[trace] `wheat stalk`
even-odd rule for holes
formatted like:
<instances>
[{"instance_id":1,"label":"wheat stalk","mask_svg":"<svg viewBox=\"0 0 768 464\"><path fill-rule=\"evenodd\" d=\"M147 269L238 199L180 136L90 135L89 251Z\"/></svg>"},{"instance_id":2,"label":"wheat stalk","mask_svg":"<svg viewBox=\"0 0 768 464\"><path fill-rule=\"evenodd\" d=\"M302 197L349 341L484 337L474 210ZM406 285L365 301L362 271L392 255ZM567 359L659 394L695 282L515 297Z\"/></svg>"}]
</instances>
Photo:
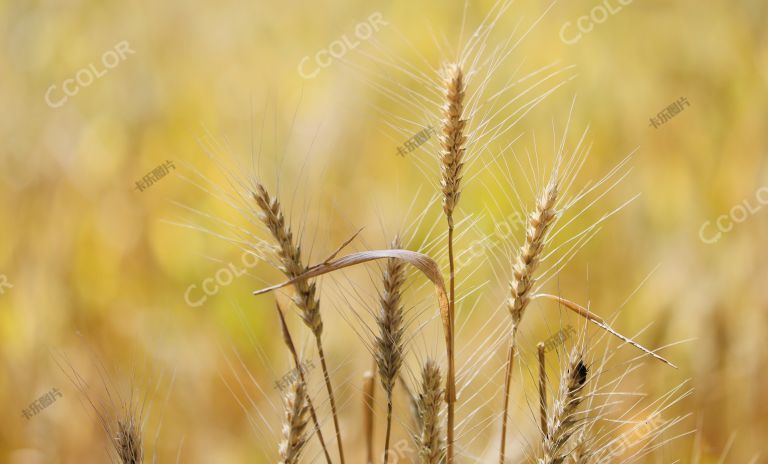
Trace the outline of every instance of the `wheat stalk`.
<instances>
[{"instance_id":1,"label":"wheat stalk","mask_svg":"<svg viewBox=\"0 0 768 464\"><path fill-rule=\"evenodd\" d=\"M283 438L279 446L280 464L298 464L301 453L307 441L306 430L309 408L307 400L306 386L300 378L292 383L288 392L284 394L284 407L285 411L282 430Z\"/></svg>"},{"instance_id":2,"label":"wheat stalk","mask_svg":"<svg viewBox=\"0 0 768 464\"><path fill-rule=\"evenodd\" d=\"M374 464L373 438L374 420L373 414L375 395L375 370L365 371L363 378L363 416L364 414L363 428L365 440L366 456L366 464Z\"/></svg>"},{"instance_id":3,"label":"wheat stalk","mask_svg":"<svg viewBox=\"0 0 768 464\"><path fill-rule=\"evenodd\" d=\"M544 344L540 342L537 347L539 370L539 397L540 419L540 424L542 436L546 436L548 432L547 415L548 406L547 393L546 361Z\"/></svg>"},{"instance_id":4,"label":"wheat stalk","mask_svg":"<svg viewBox=\"0 0 768 464\"><path fill-rule=\"evenodd\" d=\"M540 464L562 464L568 455L566 451L566 445L571 436L578 431L583 422L577 419L577 411L584 398L584 387L588 379L588 369L578 348L574 348L562 373L559 390L552 414L547 424L548 431L544 436L542 446L543 457L539 460Z\"/></svg>"},{"instance_id":5,"label":"wheat stalk","mask_svg":"<svg viewBox=\"0 0 768 464\"><path fill-rule=\"evenodd\" d=\"M387 396L387 413L384 449L384 463L388 463L392 419L393 399L393 390L403 361L404 347L404 309L401 303L402 286L405 280L405 263L395 258L388 258L386 263L382 278L383 284L383 289L380 299L380 309L376 321L379 328L379 333L375 340L374 357L379 371L381 384ZM401 244L398 237L391 244L392 249L399 249Z\"/></svg>"},{"instance_id":6,"label":"wheat stalk","mask_svg":"<svg viewBox=\"0 0 768 464\"><path fill-rule=\"evenodd\" d=\"M277 253L280 260L280 268L287 278L294 279L304 273L307 269L301 259L301 249L294 241L290 227L286 224L284 215L277 197L273 198L262 184L257 183L253 196L260 209L259 218L270 232L277 243ZM301 317L314 335L331 407L340 460L341 464L345 462L335 399L322 343L322 337L323 325L319 310L319 300L316 294L316 284L303 279L294 283L295 292L293 300L301 312Z\"/></svg>"},{"instance_id":7,"label":"wheat stalk","mask_svg":"<svg viewBox=\"0 0 768 464\"><path fill-rule=\"evenodd\" d=\"M448 464L453 464L454 446L455 375L454 333L455 319L455 270L453 245L454 225L453 214L461 196L460 190L466 139L465 131L467 120L463 119L465 90L465 81L462 69L458 63L447 67L444 93L445 99L443 111L440 160L441 172L441 185L443 196L443 208L448 224L448 250L450 279L449 319L449 349L448 370L446 378L447 424L447 451L446 460Z\"/></svg>"},{"instance_id":8,"label":"wheat stalk","mask_svg":"<svg viewBox=\"0 0 768 464\"><path fill-rule=\"evenodd\" d=\"M416 441L420 464L440 464L445 454L439 423L439 417L443 394L441 386L441 377L439 367L431 360L427 360L422 370L421 388L417 400L417 404L420 426Z\"/></svg>"}]
</instances>

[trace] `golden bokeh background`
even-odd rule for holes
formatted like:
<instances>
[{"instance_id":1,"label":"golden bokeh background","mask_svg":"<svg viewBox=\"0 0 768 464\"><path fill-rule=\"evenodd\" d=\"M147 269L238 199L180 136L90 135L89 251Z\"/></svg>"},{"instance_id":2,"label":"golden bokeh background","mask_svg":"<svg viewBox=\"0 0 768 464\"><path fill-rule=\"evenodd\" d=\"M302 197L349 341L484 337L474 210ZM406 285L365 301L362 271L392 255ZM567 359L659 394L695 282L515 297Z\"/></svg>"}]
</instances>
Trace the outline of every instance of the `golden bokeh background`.
<instances>
[{"instance_id":1,"label":"golden bokeh background","mask_svg":"<svg viewBox=\"0 0 768 464\"><path fill-rule=\"evenodd\" d=\"M0 361L0 404L5 418L0 425L0 463L107 463L109 442L87 399L102 405L108 389L146 401L146 461L197 463L275 462L280 422L280 396L271 384L290 370L270 296L254 297L252 291L282 279L266 262L251 267L196 306L204 281L233 266L243 272L243 248L199 229L259 231L248 218L212 194L232 191L231 176L256 174L280 195L314 262L323 259L360 227L366 228L352 249L386 248L394 230L412 225L422 210L432 208L418 237L439 217L440 205L428 202L436 191L436 159L425 150L397 156L398 136L389 128L407 104L386 97L400 85L418 92L429 92L388 62L433 74L451 54L465 22L465 38L495 6L493 0L466 3L310 1L127 2L75 1L0 1ZM542 19L497 71L486 95L492 95L515 68L521 76L547 65L568 69L561 86L488 150L499 153L519 133L524 148L534 132L543 148L572 112L570 138L588 127L591 152L578 181L597 179L633 151L628 177L574 223L578 231L639 192L640 196L603 224L601 232L583 248L550 286L606 316L627 301L613 325L651 347L674 345L662 351L679 369L646 360L625 382L655 398L684 381L692 392L663 414L686 417L664 439L691 432L644 458L648 462L765 462L768 427L768 165L768 4L762 0L725 1L581 0L554 3L520 0L503 13L487 44L490 49ZM354 311L375 307L377 265L321 280L326 349L343 408L341 416L350 462L362 462L360 379L371 363ZM493 232L495 219L513 213L493 162L478 157L469 170L460 214L474 225L458 246ZM298 64L340 39L376 12L384 20L373 36L308 79L301 77ZM503 246L473 263L464 284L503 288L499 273L507 257ZM560 321L533 316L526 340L528 354ZM575 41L578 20L601 4L613 12ZM656 129L648 119L683 96L691 105ZM53 387L63 395L30 419L22 412ZM135 183L169 160L173 165L166 176L142 191ZM414 356L441 355L434 320L423 348ZM310 358L314 352L305 329L291 313L293 333ZM482 329L482 313L501 310L481 305L478 317L467 316L466 334ZM519 405L513 433L536 425ZM710 244L720 216L731 214L718 240ZM541 148L542 165L551 165L551 149ZM71 381L76 376L88 384L88 396ZM92 65L77 85L64 83ZM498 426L495 422L485 430L491 443ZM430 300L413 300L414 308L429 308ZM525 183L518 182L524 200L532 197ZM747 217L736 206L749 202ZM504 360L501 348L491 364Z\"/></svg>"}]
</instances>

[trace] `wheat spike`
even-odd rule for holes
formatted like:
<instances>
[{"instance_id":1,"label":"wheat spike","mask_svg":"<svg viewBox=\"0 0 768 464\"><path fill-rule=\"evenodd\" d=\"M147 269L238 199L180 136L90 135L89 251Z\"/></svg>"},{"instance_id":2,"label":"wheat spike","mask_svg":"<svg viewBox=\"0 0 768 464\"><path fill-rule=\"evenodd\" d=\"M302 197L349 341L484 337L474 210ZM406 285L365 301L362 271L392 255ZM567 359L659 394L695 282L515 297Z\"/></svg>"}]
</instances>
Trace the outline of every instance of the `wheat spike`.
<instances>
[{"instance_id":1,"label":"wheat spike","mask_svg":"<svg viewBox=\"0 0 768 464\"><path fill-rule=\"evenodd\" d=\"M405 280L405 262L390 257L386 262L382 278L383 282L383 289L380 299L380 308L376 320L380 334L376 337L374 355L379 372L382 386L387 396L387 420L384 450L384 463L388 462L392 415L392 395L394 386L403 361L404 347L404 309L401 303L401 297L402 287ZM397 236L391 244L391 248L398 249L402 246Z\"/></svg>"},{"instance_id":2,"label":"wheat spike","mask_svg":"<svg viewBox=\"0 0 768 464\"><path fill-rule=\"evenodd\" d=\"M118 420L117 433L113 439L113 443L122 464L139 464L143 463L142 437L139 425L133 416L129 412L129 417Z\"/></svg>"},{"instance_id":3,"label":"wheat spike","mask_svg":"<svg viewBox=\"0 0 768 464\"><path fill-rule=\"evenodd\" d=\"M453 243L454 225L453 214L459 200L466 140L465 128L467 121L463 118L465 90L466 85L462 69L459 63L446 67L445 94L445 102L443 109L442 134L440 138L441 150L439 157L441 168L441 184L443 195L443 208L448 224L448 251L450 278L450 292L448 326L448 369L446 377L447 425L447 447L446 460L448 464L453 464L455 416L455 358L454 349L455 293L455 269Z\"/></svg>"},{"instance_id":4,"label":"wheat spike","mask_svg":"<svg viewBox=\"0 0 768 464\"><path fill-rule=\"evenodd\" d=\"M403 361L404 347L404 309L401 303L401 293L405 278L405 262L390 257L386 262L386 266L382 276L383 290L380 299L380 308L376 321L380 331L375 341L375 358L379 373L382 387L390 398ZM391 248L396 249L401 248L397 237L392 243Z\"/></svg>"},{"instance_id":5,"label":"wheat spike","mask_svg":"<svg viewBox=\"0 0 768 464\"><path fill-rule=\"evenodd\" d=\"M538 461L542 464L562 464L568 455L566 446L571 436L580 430L583 421L577 420L577 411L584 398L584 387L588 379L588 369L583 360L583 356L575 347L570 355L566 366L562 373L561 381L557 399L555 400L554 409L548 421L548 430L543 440L543 458Z\"/></svg>"},{"instance_id":6,"label":"wheat spike","mask_svg":"<svg viewBox=\"0 0 768 464\"><path fill-rule=\"evenodd\" d=\"M465 81L462 68L456 64L447 68L445 86L445 103L443 108L442 133L440 140L442 150L440 154L441 170L442 177L441 184L443 195L443 208L450 226L453 227L453 213L459 201L461 192L460 187L462 177L463 161L465 150L465 145L467 138L465 134L466 120L462 119L464 107L465 87Z\"/></svg>"},{"instance_id":7,"label":"wheat spike","mask_svg":"<svg viewBox=\"0 0 768 464\"><path fill-rule=\"evenodd\" d=\"M439 416L443 393L441 385L441 377L439 368L433 360L428 360L425 364L422 371L422 384L417 400L417 406L421 427L416 438L419 460L420 464L438 464L442 462L445 452L439 422Z\"/></svg>"},{"instance_id":8,"label":"wheat spike","mask_svg":"<svg viewBox=\"0 0 768 464\"><path fill-rule=\"evenodd\" d=\"M277 243L277 253L280 260L280 269L290 280L306 272L306 267L301 260L301 249L299 245L294 243L292 231L287 224L278 199L272 197L262 184L257 184L253 196L260 209L259 218L268 229ZM316 295L316 284L305 281L299 281L294 284L296 290L293 300L301 312L301 316L306 325L311 329L314 335L318 337L322 334L323 326L319 310L319 301Z\"/></svg>"},{"instance_id":9,"label":"wheat spike","mask_svg":"<svg viewBox=\"0 0 768 464\"><path fill-rule=\"evenodd\" d=\"M525 241L516 259L513 269L513 278L510 284L511 295L507 302L508 308L512 316L514 329L518 326L531 297L530 293L535 281L534 275L541 258L547 233L556 216L555 208L558 196L558 183L553 178L547 185L536 205L536 209L530 214L526 231Z\"/></svg>"},{"instance_id":10,"label":"wheat spike","mask_svg":"<svg viewBox=\"0 0 768 464\"><path fill-rule=\"evenodd\" d=\"M292 232L286 223L277 197L272 198L267 190L261 183L257 183L253 196L260 209L259 218L269 230L278 245L277 252L281 262L281 270L288 279L294 279L304 273L308 268L302 263L300 245L294 242ZM323 325L319 310L319 300L316 295L316 284L302 279L294 282L295 292L293 300L301 312L301 318L314 334L323 373L332 413L340 460L341 464L345 462L337 408L321 338L323 329Z\"/></svg>"},{"instance_id":11,"label":"wheat spike","mask_svg":"<svg viewBox=\"0 0 768 464\"><path fill-rule=\"evenodd\" d=\"M307 441L306 432L306 427L308 423L309 409L305 385L299 378L291 384L290 390L284 395L284 404L285 412L282 430L283 438L279 446L280 464L295 464L299 462L299 458Z\"/></svg>"}]
</instances>

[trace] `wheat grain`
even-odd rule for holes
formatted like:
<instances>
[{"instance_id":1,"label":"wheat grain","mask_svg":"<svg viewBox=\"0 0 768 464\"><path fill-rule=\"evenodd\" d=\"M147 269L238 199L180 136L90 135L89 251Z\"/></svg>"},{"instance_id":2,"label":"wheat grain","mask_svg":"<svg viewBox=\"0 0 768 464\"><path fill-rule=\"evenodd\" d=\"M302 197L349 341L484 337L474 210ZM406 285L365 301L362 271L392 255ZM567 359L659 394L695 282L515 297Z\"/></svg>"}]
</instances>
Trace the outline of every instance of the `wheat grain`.
<instances>
[{"instance_id":1,"label":"wheat grain","mask_svg":"<svg viewBox=\"0 0 768 464\"><path fill-rule=\"evenodd\" d=\"M260 209L259 218L268 229L277 243L277 254L280 259L282 272L290 279L294 279L304 273L308 268L302 263L300 246L294 242L292 231L286 223L278 198L273 198L262 184L256 182L256 187L252 195ZM316 286L314 282L310 284L305 278L294 282L295 292L293 300L301 313L301 317L314 335L330 403L341 464L345 463L337 408L322 342L323 325L319 310L319 300L316 295Z\"/></svg>"},{"instance_id":2,"label":"wheat grain","mask_svg":"<svg viewBox=\"0 0 768 464\"><path fill-rule=\"evenodd\" d=\"M380 300L380 308L376 321L379 328L379 333L375 340L374 357L379 371L381 384L387 396L387 417L384 447L384 463L388 463L393 403L392 395L399 371L402 365L404 352L404 309L401 303L402 286L405 280L405 263L395 258L388 258L386 263L382 278L383 288ZM401 248L399 238L394 238L390 248L397 249Z\"/></svg>"},{"instance_id":3,"label":"wheat grain","mask_svg":"<svg viewBox=\"0 0 768 464\"><path fill-rule=\"evenodd\" d=\"M143 463L143 459L142 436L138 420L133 413L129 411L123 418L118 419L117 428L117 432L113 439L113 444L120 460L121 464L139 464Z\"/></svg>"},{"instance_id":4,"label":"wheat grain","mask_svg":"<svg viewBox=\"0 0 768 464\"><path fill-rule=\"evenodd\" d=\"M558 184L554 177L544 190L537 202L535 210L529 215L525 240L513 266L513 277L510 283L510 296L507 303L508 309L512 317L514 328L518 327L530 300L530 294L535 281L535 272L540 262L547 234L556 216L555 210L558 192Z\"/></svg>"},{"instance_id":5,"label":"wheat grain","mask_svg":"<svg viewBox=\"0 0 768 464\"><path fill-rule=\"evenodd\" d=\"M566 446L571 436L578 432L584 421L577 419L578 409L584 398L584 388L588 379L588 369L579 350L575 347L570 355L561 377L560 386L553 410L547 425L548 432L544 436L542 447L543 458L538 461L542 464L562 464L568 455Z\"/></svg>"},{"instance_id":6,"label":"wheat grain","mask_svg":"<svg viewBox=\"0 0 768 464\"><path fill-rule=\"evenodd\" d=\"M439 417L443 394L441 386L441 377L439 368L432 360L428 360L423 367L422 372L421 387L417 401L418 412L421 426L416 440L419 459L420 464L437 464L441 463L445 453L439 423Z\"/></svg>"},{"instance_id":7,"label":"wheat grain","mask_svg":"<svg viewBox=\"0 0 768 464\"><path fill-rule=\"evenodd\" d=\"M285 411L282 430L283 438L279 446L280 464L297 464L301 454L307 441L306 432L306 427L308 423L309 409L306 393L306 386L299 378L291 384L289 391L284 396L284 407Z\"/></svg>"},{"instance_id":8,"label":"wheat grain","mask_svg":"<svg viewBox=\"0 0 768 464\"><path fill-rule=\"evenodd\" d=\"M461 195L461 182L466 140L465 129L467 121L463 118L465 90L465 80L461 65L456 64L446 67L446 76L444 93L445 103L443 107L442 134L440 138L441 150L440 156L441 174L441 185L443 196L443 208L450 227L453 227L453 214Z\"/></svg>"}]
</instances>

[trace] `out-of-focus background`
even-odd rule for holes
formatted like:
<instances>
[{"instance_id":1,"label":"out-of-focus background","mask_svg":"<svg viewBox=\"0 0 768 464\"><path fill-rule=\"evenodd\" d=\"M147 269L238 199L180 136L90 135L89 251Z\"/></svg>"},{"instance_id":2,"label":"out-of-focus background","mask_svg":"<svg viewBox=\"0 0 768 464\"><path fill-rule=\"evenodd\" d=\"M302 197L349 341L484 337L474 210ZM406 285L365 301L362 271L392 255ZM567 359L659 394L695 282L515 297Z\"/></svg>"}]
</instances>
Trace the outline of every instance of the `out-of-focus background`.
<instances>
[{"instance_id":1,"label":"out-of-focus background","mask_svg":"<svg viewBox=\"0 0 768 464\"><path fill-rule=\"evenodd\" d=\"M280 394L273 384L290 370L270 296L253 297L251 291L282 280L277 270L216 235L265 237L241 202L220 201L238 188L232 181L255 174L279 195L313 262L321 261L361 226L366 229L350 249L385 248L397 230L411 230L414 248L427 236L443 240L439 203L429 203L437 188L435 156L424 148L398 155L408 138L391 127L411 127L404 109L432 91L415 76L436 72L495 6L493 1L462 2L241 1L211 2L8 1L0 3L0 368L0 463L107 463L110 442L92 408L119 413L121 401L144 405L146 455L163 463L275 462L281 414ZM494 222L515 212L499 157L514 138L521 160L535 133L543 172L552 162L552 130L559 134L570 115L570 141L588 127L591 151L576 184L598 179L630 153L629 175L575 222L577 232L637 194L641 195L610 219L549 286L607 316L618 314L613 326L662 352L680 367L676 370L648 360L626 376L623 388L657 397L686 381L680 392L693 390L662 415L686 418L662 438L671 442L644 458L649 462L765 462L768 421L768 166L768 4L761 0L724 1L580 0L554 3L520 0L503 13L486 45L489 51L536 25L496 71L485 95L491 99L509 76L524 76L548 65L568 70L554 80L564 83L469 167L459 215L473 225L456 246L467 248L495 232ZM362 462L362 373L370 368L368 314L376 305L377 265L320 280L326 351L340 400L342 428L351 462ZM466 342L483 329L483 313L504 311L480 301L502 301L510 247L503 244L480 253L464 273L464 283L493 297L469 297L458 305ZM524 339L527 354L559 324L556 310L537 308ZM437 322L429 319L409 362L442 355ZM478 439L465 445L479 453L497 437L497 420L465 433ZM291 309L288 318L298 345L318 365L311 338ZM511 435L536 426L522 402L515 407ZM311 372L327 438L333 434L317 370ZM429 294L408 300L414 311L433 311ZM504 347L492 346L491 378L504 357ZM529 186L518 176L522 200L533 200ZM381 448L381 410L377 410L376 447ZM681 102L666 121L657 114ZM416 295L424 279L412 273ZM496 98L515 98L517 86ZM307 461L321 462L313 447ZM526 171L509 161L510 172Z\"/></svg>"}]
</instances>

